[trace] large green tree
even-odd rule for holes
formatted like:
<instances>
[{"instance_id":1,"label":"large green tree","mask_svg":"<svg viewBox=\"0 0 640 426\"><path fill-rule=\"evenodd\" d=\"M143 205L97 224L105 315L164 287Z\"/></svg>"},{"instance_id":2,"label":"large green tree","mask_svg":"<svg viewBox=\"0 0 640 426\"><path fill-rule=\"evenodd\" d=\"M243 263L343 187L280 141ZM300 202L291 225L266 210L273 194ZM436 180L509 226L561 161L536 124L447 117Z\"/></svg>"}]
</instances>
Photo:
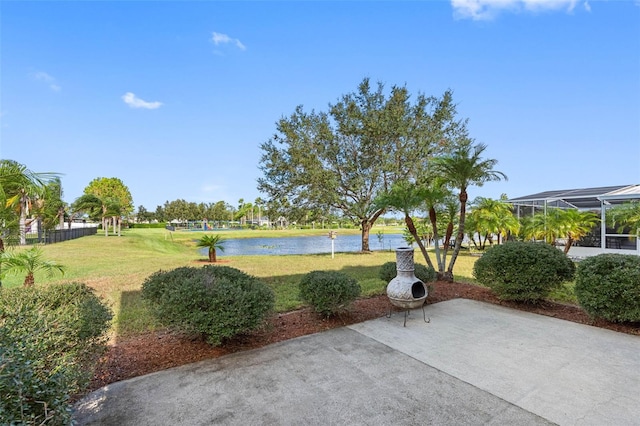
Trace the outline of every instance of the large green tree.
<instances>
[{"instance_id":1,"label":"large green tree","mask_svg":"<svg viewBox=\"0 0 640 426\"><path fill-rule=\"evenodd\" d=\"M111 199L119 205L123 215L130 215L134 210L133 199L128 187L118 178L113 177L111 178L100 177L91 181L88 186L84 189L84 194L93 195L103 200Z\"/></svg>"},{"instance_id":2,"label":"large green tree","mask_svg":"<svg viewBox=\"0 0 640 426\"><path fill-rule=\"evenodd\" d=\"M369 251L369 232L374 223L386 211L374 202L375 197L390 189L394 182L414 176L425 170L430 157L446 149L448 140L452 140L452 134L464 127L465 123L457 121L451 92L447 91L440 98L417 95L413 103L406 87L393 86L387 96L382 83L372 87L368 79L364 79L356 91L343 96L325 112L306 112L299 105L292 115L278 120L276 135L261 145L262 153L260 168L265 175L258 180L258 188L270 198L269 205L276 211L288 205L295 209L332 211L339 210L343 216L360 225L362 240L362 251Z\"/></svg>"}]
</instances>

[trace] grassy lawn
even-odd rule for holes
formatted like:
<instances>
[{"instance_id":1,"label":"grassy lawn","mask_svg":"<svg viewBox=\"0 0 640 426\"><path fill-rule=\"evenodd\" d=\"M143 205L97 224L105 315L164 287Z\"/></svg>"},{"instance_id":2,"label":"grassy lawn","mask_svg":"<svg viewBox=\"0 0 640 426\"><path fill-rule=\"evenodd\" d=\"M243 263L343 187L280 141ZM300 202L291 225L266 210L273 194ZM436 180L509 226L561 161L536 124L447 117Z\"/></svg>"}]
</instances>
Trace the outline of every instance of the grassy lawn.
<instances>
[{"instance_id":1,"label":"grassy lawn","mask_svg":"<svg viewBox=\"0 0 640 426\"><path fill-rule=\"evenodd\" d=\"M108 302L116 314L113 331L115 337L124 337L151 330L161 326L149 313L140 296L141 285L147 276L161 269L167 270L182 266L202 266L205 259L199 252L194 242L204 233L186 231L170 233L162 229L132 229L124 231L122 237L97 235L45 246L43 250L47 259L56 261L66 267L66 275L50 277L37 273L35 277L36 285L74 281L86 283ZM315 270L335 270L344 272L356 278L362 288L362 294L366 296L385 293L386 283L378 278L378 269L384 262L395 261L395 253L388 251L378 251L370 254L350 253L336 253L334 260L329 254L274 256L224 256L219 264L234 267L261 278L270 285L276 295L276 310L281 312L301 307L297 285L303 274ZM256 231L252 230L219 232L226 238L277 237L326 234L328 230ZM456 264L455 275L458 281L471 282L473 264L477 258L462 253ZM3 282L6 287L22 285L23 276L7 276ZM399 229L379 228L388 233L398 233ZM344 234L350 233L359 234L359 230L339 230ZM425 263L417 251L415 258L417 263ZM378 229L374 228L372 240Z\"/></svg>"}]
</instances>

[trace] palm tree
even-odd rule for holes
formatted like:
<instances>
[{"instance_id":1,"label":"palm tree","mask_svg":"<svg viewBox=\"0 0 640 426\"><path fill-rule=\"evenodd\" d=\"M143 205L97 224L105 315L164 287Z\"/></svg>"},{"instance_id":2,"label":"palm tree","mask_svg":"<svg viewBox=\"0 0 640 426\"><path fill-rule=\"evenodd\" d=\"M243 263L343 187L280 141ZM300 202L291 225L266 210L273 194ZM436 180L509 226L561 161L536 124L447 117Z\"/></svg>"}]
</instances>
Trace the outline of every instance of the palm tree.
<instances>
[{"instance_id":1,"label":"palm tree","mask_svg":"<svg viewBox=\"0 0 640 426\"><path fill-rule=\"evenodd\" d=\"M108 216L114 216L113 212L112 203L109 199L102 199L93 194L84 194L76 199L73 204L73 208L75 212L86 212L90 217L95 218L100 217L101 219L103 228L105 232L105 236L108 236Z\"/></svg>"},{"instance_id":2,"label":"palm tree","mask_svg":"<svg viewBox=\"0 0 640 426\"><path fill-rule=\"evenodd\" d=\"M565 210L561 210L559 220L561 233L566 239L564 250L564 253L567 254L574 242L587 235L600 220L595 213L588 211L580 211L572 209L567 209Z\"/></svg>"},{"instance_id":3,"label":"palm tree","mask_svg":"<svg viewBox=\"0 0 640 426\"><path fill-rule=\"evenodd\" d=\"M224 251L224 247L223 245L225 241L220 235L203 235L196 243L197 247L207 248L208 252L209 262L213 263L217 262L216 250Z\"/></svg>"},{"instance_id":4,"label":"palm tree","mask_svg":"<svg viewBox=\"0 0 640 426\"><path fill-rule=\"evenodd\" d=\"M565 238L564 254L568 253L573 243L588 234L598 222L599 218L595 213L586 211L582 212L574 209L549 208L544 214L535 215L531 218L523 222L524 234L525 238L542 239L549 244L555 246L558 238Z\"/></svg>"},{"instance_id":5,"label":"palm tree","mask_svg":"<svg viewBox=\"0 0 640 426\"><path fill-rule=\"evenodd\" d=\"M24 284L25 288L33 286L35 282L33 274L37 271L45 271L50 277L56 272L64 273L65 268L55 262L44 259L42 250L37 245L28 249L17 252L6 252L2 254L5 272L10 273L26 273Z\"/></svg>"},{"instance_id":6,"label":"palm tree","mask_svg":"<svg viewBox=\"0 0 640 426\"><path fill-rule=\"evenodd\" d=\"M376 209L392 208L405 214L405 223L409 232L419 247L429 267L435 269L427 253L426 248L417 230L411 214L413 210L420 206L424 201L426 193L425 188L421 188L414 184L407 181L398 181L392 186L391 190L380 195L375 199L374 204Z\"/></svg>"},{"instance_id":7,"label":"palm tree","mask_svg":"<svg viewBox=\"0 0 640 426\"><path fill-rule=\"evenodd\" d=\"M444 279L453 281L453 268L461 248L461 244L464 237L464 228L468 195L467 190L469 186L481 186L486 182L507 179L504 173L494 170L497 160L493 159L483 159L482 154L487 146L481 143L473 145L471 140L464 138L453 150L451 154L434 159L434 167L452 187L459 191L458 197L460 202L459 220L454 249Z\"/></svg>"},{"instance_id":8,"label":"palm tree","mask_svg":"<svg viewBox=\"0 0 640 426\"><path fill-rule=\"evenodd\" d=\"M620 233L624 232L625 227L631 228L632 233L635 229L636 234L640 232L640 203L638 200L633 202L628 202L614 207L610 209L607 215L608 220L612 225L617 227L617 231Z\"/></svg>"},{"instance_id":9,"label":"palm tree","mask_svg":"<svg viewBox=\"0 0 640 426\"><path fill-rule=\"evenodd\" d=\"M476 230L482 240L479 247L484 250L487 239L492 243L491 236L496 235L498 244L510 234L517 233L520 227L518 220L513 214L512 209L512 205L503 200L497 200L489 198L479 197L474 200L474 208L470 215L473 217Z\"/></svg>"},{"instance_id":10,"label":"palm tree","mask_svg":"<svg viewBox=\"0 0 640 426\"><path fill-rule=\"evenodd\" d=\"M58 176L54 173L35 173L16 161L4 159L0 161L0 200L2 203L2 209L8 209L14 211L19 219L19 236L21 246L26 244L26 227L27 221L33 201L42 197L45 193L46 186L49 181ZM3 249L4 244L0 242L0 248Z\"/></svg>"}]
</instances>

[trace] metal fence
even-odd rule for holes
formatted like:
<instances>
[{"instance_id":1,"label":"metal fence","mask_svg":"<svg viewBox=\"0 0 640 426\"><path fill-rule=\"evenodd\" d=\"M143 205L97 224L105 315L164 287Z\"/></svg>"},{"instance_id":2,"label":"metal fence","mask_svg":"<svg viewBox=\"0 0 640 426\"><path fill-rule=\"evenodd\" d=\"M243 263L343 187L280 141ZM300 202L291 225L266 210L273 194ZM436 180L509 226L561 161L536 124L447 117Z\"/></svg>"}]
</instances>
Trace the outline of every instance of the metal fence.
<instances>
[{"instance_id":1,"label":"metal fence","mask_svg":"<svg viewBox=\"0 0 640 426\"><path fill-rule=\"evenodd\" d=\"M74 239L90 235L96 235L98 228L96 227L84 227L82 228L77 228L49 231L45 231L39 234L38 233L26 234L27 244L51 244Z\"/></svg>"}]
</instances>

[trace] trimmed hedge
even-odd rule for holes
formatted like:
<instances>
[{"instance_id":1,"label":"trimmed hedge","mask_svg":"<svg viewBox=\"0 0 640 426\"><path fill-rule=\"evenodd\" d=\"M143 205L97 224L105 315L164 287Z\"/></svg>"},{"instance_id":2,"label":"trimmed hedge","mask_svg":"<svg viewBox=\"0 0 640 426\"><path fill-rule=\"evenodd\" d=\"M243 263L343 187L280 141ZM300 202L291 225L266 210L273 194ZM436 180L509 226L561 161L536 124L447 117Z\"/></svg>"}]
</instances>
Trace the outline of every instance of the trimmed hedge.
<instances>
[{"instance_id":1,"label":"trimmed hedge","mask_svg":"<svg viewBox=\"0 0 640 426\"><path fill-rule=\"evenodd\" d=\"M0 294L0 416L1 424L32 424L65 425L71 422L71 396L85 390L92 376L98 357L106 347L106 341L112 313L85 284L73 283L44 287L1 289Z\"/></svg>"},{"instance_id":2,"label":"trimmed hedge","mask_svg":"<svg viewBox=\"0 0 640 426\"><path fill-rule=\"evenodd\" d=\"M335 271L313 271L303 276L299 284L300 298L312 307L317 312L327 316L335 314L343 310L354 301L361 294L361 288L355 279L344 273Z\"/></svg>"},{"instance_id":3,"label":"trimmed hedge","mask_svg":"<svg viewBox=\"0 0 640 426\"><path fill-rule=\"evenodd\" d=\"M414 275L426 284L430 282L436 281L437 277L437 273L433 268L420 264L415 264L415 268ZM381 279L387 283L397 276L397 271L396 262L387 262L380 267L379 274L380 279Z\"/></svg>"},{"instance_id":4,"label":"trimmed hedge","mask_svg":"<svg viewBox=\"0 0 640 426\"><path fill-rule=\"evenodd\" d=\"M142 287L142 297L150 303L151 309L159 320L182 331L201 334L213 345L220 345L226 339L258 328L273 309L275 298L273 292L265 283L237 269L225 266L208 265L201 268L183 267L168 271L158 271L147 278Z\"/></svg>"},{"instance_id":5,"label":"trimmed hedge","mask_svg":"<svg viewBox=\"0 0 640 426\"><path fill-rule=\"evenodd\" d=\"M612 254L601 254L582 260L578 265L576 276L575 293L579 303L586 312L593 317L601 318L614 322L640 322L640 257L634 255Z\"/></svg>"},{"instance_id":6,"label":"trimmed hedge","mask_svg":"<svg viewBox=\"0 0 640 426\"><path fill-rule=\"evenodd\" d=\"M129 228L144 229L163 229L166 227L167 223L163 222L158 222L160 223L129 223L128 226Z\"/></svg>"},{"instance_id":7,"label":"trimmed hedge","mask_svg":"<svg viewBox=\"0 0 640 426\"><path fill-rule=\"evenodd\" d=\"M473 273L478 282L492 289L500 299L528 302L534 302L546 298L552 290L559 287L563 282L572 280L575 272L575 265L564 253L548 244L544 243L522 242L507 242L507 243L490 247L474 265Z\"/></svg>"}]
</instances>

